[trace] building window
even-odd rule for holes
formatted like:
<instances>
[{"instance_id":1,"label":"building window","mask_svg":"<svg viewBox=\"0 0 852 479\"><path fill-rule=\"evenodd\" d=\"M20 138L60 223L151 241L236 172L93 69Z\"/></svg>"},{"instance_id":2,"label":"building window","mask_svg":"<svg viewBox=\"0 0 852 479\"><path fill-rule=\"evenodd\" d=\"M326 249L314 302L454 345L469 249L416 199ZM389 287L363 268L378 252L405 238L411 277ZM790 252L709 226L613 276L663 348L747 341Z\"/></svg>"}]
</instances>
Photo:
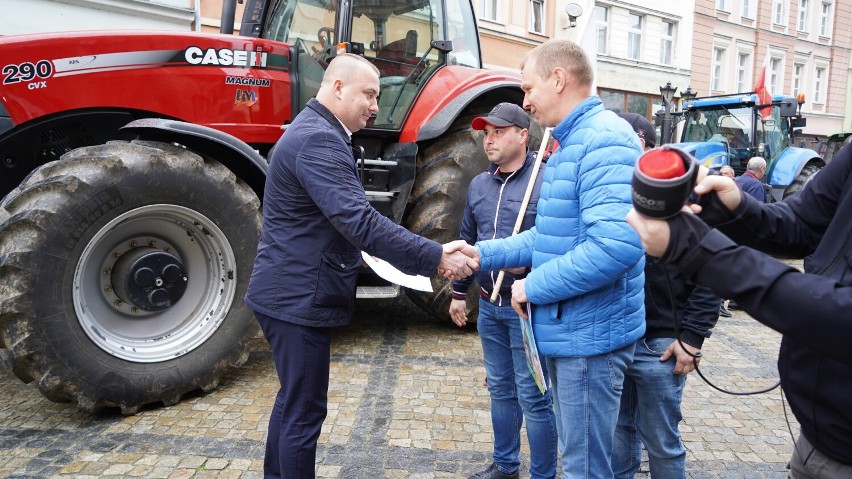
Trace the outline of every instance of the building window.
<instances>
[{"instance_id":1,"label":"building window","mask_svg":"<svg viewBox=\"0 0 852 479\"><path fill-rule=\"evenodd\" d=\"M744 18L754 19L755 15L753 8L755 6L756 0L743 0L742 7L742 11L741 16Z\"/></svg>"},{"instance_id":2,"label":"building window","mask_svg":"<svg viewBox=\"0 0 852 479\"><path fill-rule=\"evenodd\" d=\"M738 54L737 67L737 85L736 92L745 92L749 90L748 83L748 77L747 79L749 64L749 60L750 54L741 52Z\"/></svg>"},{"instance_id":3,"label":"building window","mask_svg":"<svg viewBox=\"0 0 852 479\"><path fill-rule=\"evenodd\" d=\"M808 32L808 22L809 0L799 0L799 6L797 18L797 31L802 32Z\"/></svg>"},{"instance_id":4,"label":"building window","mask_svg":"<svg viewBox=\"0 0 852 479\"><path fill-rule=\"evenodd\" d=\"M781 91L780 88L781 60L780 58L770 58L769 65L769 83L768 88L771 93L776 94Z\"/></svg>"},{"instance_id":5,"label":"building window","mask_svg":"<svg viewBox=\"0 0 852 479\"><path fill-rule=\"evenodd\" d=\"M498 21L499 5L500 1L496 0L481 0L481 15L482 19L493 21Z\"/></svg>"},{"instance_id":6,"label":"building window","mask_svg":"<svg viewBox=\"0 0 852 479\"><path fill-rule=\"evenodd\" d=\"M726 12L730 12L730 8L728 4L728 0L717 0L716 5L716 9L720 11Z\"/></svg>"},{"instance_id":7,"label":"building window","mask_svg":"<svg viewBox=\"0 0 852 479\"><path fill-rule=\"evenodd\" d=\"M659 103L660 94L652 95L634 92L628 92L604 89L598 89L598 95L601 99L604 107L617 113L626 112L638 113L648 118L653 118L653 110Z\"/></svg>"},{"instance_id":8,"label":"building window","mask_svg":"<svg viewBox=\"0 0 852 479\"><path fill-rule=\"evenodd\" d=\"M792 95L797 96L801 92L802 82L802 77L804 70L804 64L799 63L795 63L793 69L793 75L792 82L793 80L793 85Z\"/></svg>"},{"instance_id":9,"label":"building window","mask_svg":"<svg viewBox=\"0 0 852 479\"><path fill-rule=\"evenodd\" d=\"M530 31L534 33L543 34L545 33L544 28L545 13L544 6L544 0L530 0Z\"/></svg>"},{"instance_id":10,"label":"building window","mask_svg":"<svg viewBox=\"0 0 852 479\"><path fill-rule=\"evenodd\" d=\"M675 23L667 20L663 20L662 23L660 55L660 62L664 65L672 65L673 48L675 35Z\"/></svg>"},{"instance_id":11,"label":"building window","mask_svg":"<svg viewBox=\"0 0 852 479\"><path fill-rule=\"evenodd\" d=\"M831 7L831 3L824 2L821 4L820 15L820 30L819 35L825 37L830 37Z\"/></svg>"},{"instance_id":12,"label":"building window","mask_svg":"<svg viewBox=\"0 0 852 479\"><path fill-rule=\"evenodd\" d=\"M605 55L608 54L608 31L609 11L608 7L599 6L595 6L596 26L597 49L597 53Z\"/></svg>"},{"instance_id":13,"label":"building window","mask_svg":"<svg viewBox=\"0 0 852 479\"><path fill-rule=\"evenodd\" d=\"M722 78L725 50L721 48L714 48L713 55L712 66L711 89L715 91L722 91Z\"/></svg>"},{"instance_id":14,"label":"building window","mask_svg":"<svg viewBox=\"0 0 852 479\"><path fill-rule=\"evenodd\" d=\"M724 63L725 49L717 47L713 49L711 85L711 89L715 91L720 91L723 89L722 85L723 65Z\"/></svg>"},{"instance_id":15,"label":"building window","mask_svg":"<svg viewBox=\"0 0 852 479\"><path fill-rule=\"evenodd\" d=\"M785 6L784 0L773 0L772 15L772 20L773 24L780 25L785 25L784 18L785 11L784 4Z\"/></svg>"},{"instance_id":16,"label":"building window","mask_svg":"<svg viewBox=\"0 0 852 479\"><path fill-rule=\"evenodd\" d=\"M641 47L643 22L644 16L631 13L628 16L628 58L635 60L641 60Z\"/></svg>"},{"instance_id":17,"label":"building window","mask_svg":"<svg viewBox=\"0 0 852 479\"><path fill-rule=\"evenodd\" d=\"M824 85L826 73L826 69L821 67L817 67L815 71L814 88L814 98L813 102L819 104L825 103L824 94Z\"/></svg>"}]
</instances>

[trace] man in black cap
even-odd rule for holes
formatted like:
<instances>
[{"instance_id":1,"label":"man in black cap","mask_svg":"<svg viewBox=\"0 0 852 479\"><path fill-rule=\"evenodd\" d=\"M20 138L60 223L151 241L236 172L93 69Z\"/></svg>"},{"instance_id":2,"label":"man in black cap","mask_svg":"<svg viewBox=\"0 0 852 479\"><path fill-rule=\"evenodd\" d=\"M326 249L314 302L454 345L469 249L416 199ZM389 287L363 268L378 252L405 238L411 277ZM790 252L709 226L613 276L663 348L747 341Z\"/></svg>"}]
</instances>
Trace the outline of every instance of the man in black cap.
<instances>
[{"instance_id":1,"label":"man in black cap","mask_svg":"<svg viewBox=\"0 0 852 479\"><path fill-rule=\"evenodd\" d=\"M621 118L625 120L631 125L643 144L643 150L646 151L655 147L656 143L656 132L654 128L647 118L639 114L630 112L617 113Z\"/></svg>"},{"instance_id":2,"label":"man in black cap","mask_svg":"<svg viewBox=\"0 0 852 479\"><path fill-rule=\"evenodd\" d=\"M681 403L686 377L699 362L692 357L699 354L705 338L709 337L718 319L721 301L710 289L688 281L675 266L659 264L653 257L645 257L645 298L646 332L636 345L633 362L628 366L625 376L612 457L614 475L618 478L633 478L641 463L641 442L648 452L650 474L656 479L680 479L685 477L685 449L682 443L678 425L682 418ZM644 116L634 113L619 113L635 130L646 151L653 148L655 138L653 126Z\"/></svg>"},{"instance_id":3,"label":"man in black cap","mask_svg":"<svg viewBox=\"0 0 852 479\"><path fill-rule=\"evenodd\" d=\"M511 305L511 287L515 279L526 276L526 267L506 273L494 303L489 302L499 271L478 270L475 277L480 287L479 313L477 324L483 350L488 390L491 397L491 412L494 437L493 464L470 478L507 479L518 477L521 425L525 418L530 452L530 477L534 478L555 478L557 458L557 433L550 390L541 393L526 363L519 317ZM499 103L487 116L474 118L471 127L484 132L483 147L491 164L488 170L476 176L470 184L459 238L470 244L480 240L511 236L531 176L535 175L535 186L524 215L521 231L528 229L534 224L541 180L534 170L535 156L527 150L529 115L514 103ZM453 281L453 293L449 313L455 324L462 326L466 324L466 296L473 278Z\"/></svg>"}]
</instances>

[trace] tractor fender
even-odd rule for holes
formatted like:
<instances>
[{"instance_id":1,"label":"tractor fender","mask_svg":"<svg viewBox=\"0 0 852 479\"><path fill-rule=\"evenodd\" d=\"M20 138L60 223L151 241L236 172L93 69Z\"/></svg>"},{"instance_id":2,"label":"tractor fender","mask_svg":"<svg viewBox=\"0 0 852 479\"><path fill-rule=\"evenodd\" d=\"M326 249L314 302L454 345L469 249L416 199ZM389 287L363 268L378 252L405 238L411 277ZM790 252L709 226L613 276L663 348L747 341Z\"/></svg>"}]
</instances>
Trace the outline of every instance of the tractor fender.
<instances>
[{"instance_id":1,"label":"tractor fender","mask_svg":"<svg viewBox=\"0 0 852 479\"><path fill-rule=\"evenodd\" d=\"M449 66L441 69L432 76L418 97L401 131L400 142L419 142L437 138L448 131L458 117L472 104L478 100L488 100L489 109L499 102L508 101L520 104L523 98L523 92L520 87L520 77L510 72L481 71L465 67Z\"/></svg>"},{"instance_id":2,"label":"tractor fender","mask_svg":"<svg viewBox=\"0 0 852 479\"><path fill-rule=\"evenodd\" d=\"M133 121L121 128L122 131L129 131L137 135L139 140L148 140L172 142L182 145L194 152L211 157L224 165L252 188L259 198L263 198L263 192L268 166L267 160L257 151L240 139L216 129L192 123L158 118L147 118Z\"/></svg>"},{"instance_id":3,"label":"tractor fender","mask_svg":"<svg viewBox=\"0 0 852 479\"><path fill-rule=\"evenodd\" d=\"M768 184L775 186L788 186L792 184L807 164L814 163L820 166L824 166L824 162L815 151L808 149L793 147L788 147L773 161L768 174Z\"/></svg>"}]
</instances>

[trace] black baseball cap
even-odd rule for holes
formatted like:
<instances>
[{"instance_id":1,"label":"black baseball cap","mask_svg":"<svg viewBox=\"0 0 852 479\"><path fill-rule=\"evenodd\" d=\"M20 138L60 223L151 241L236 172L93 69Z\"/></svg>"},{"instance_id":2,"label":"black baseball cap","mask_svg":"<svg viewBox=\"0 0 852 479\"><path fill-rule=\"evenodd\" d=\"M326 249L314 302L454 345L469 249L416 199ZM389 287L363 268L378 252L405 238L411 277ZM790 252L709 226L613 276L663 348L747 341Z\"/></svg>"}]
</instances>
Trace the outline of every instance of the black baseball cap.
<instances>
[{"instance_id":1,"label":"black baseball cap","mask_svg":"<svg viewBox=\"0 0 852 479\"><path fill-rule=\"evenodd\" d=\"M656 141L656 131L647 118L640 114L627 112L617 113L622 118L628 122L640 138L644 139L646 147L655 147Z\"/></svg>"},{"instance_id":2,"label":"black baseball cap","mask_svg":"<svg viewBox=\"0 0 852 479\"><path fill-rule=\"evenodd\" d=\"M530 123L529 117L525 110L516 104L507 102L503 102L496 105L487 116L474 118L470 126L475 130L483 130L486 124L499 128L511 126L515 126L528 130Z\"/></svg>"}]
</instances>

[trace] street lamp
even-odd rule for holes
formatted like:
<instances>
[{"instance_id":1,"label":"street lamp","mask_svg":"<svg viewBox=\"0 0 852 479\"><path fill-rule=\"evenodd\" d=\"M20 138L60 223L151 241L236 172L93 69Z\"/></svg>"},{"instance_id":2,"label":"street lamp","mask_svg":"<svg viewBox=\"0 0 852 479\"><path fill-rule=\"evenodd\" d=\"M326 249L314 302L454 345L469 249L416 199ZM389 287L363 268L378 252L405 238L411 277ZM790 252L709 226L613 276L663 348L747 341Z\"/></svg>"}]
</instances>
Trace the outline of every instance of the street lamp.
<instances>
[{"instance_id":1,"label":"street lamp","mask_svg":"<svg viewBox=\"0 0 852 479\"><path fill-rule=\"evenodd\" d=\"M697 91L693 91L689 85L686 90L682 92L681 97L683 101L690 101L694 100L697 96Z\"/></svg>"},{"instance_id":2,"label":"street lamp","mask_svg":"<svg viewBox=\"0 0 852 479\"><path fill-rule=\"evenodd\" d=\"M661 128L661 133L660 144L666 144L671 142L672 132L672 101L677 88L672 86L670 82L667 82L665 86L661 86L660 89L664 111L663 112Z\"/></svg>"}]
</instances>

